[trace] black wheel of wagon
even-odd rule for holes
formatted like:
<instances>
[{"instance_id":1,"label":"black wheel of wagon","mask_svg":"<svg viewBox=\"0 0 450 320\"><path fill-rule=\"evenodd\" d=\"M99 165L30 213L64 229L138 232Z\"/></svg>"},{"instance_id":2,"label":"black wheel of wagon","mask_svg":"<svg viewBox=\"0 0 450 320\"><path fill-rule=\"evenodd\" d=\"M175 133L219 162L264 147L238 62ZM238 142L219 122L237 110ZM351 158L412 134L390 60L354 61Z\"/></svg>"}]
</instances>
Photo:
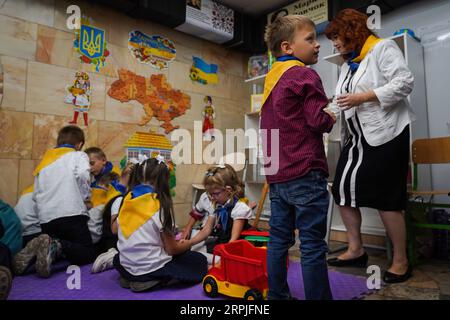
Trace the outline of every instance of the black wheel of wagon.
<instances>
[{"instance_id":1,"label":"black wheel of wagon","mask_svg":"<svg viewBox=\"0 0 450 320\"><path fill-rule=\"evenodd\" d=\"M245 293L244 298L246 300L263 300L263 297L260 291L256 289L250 289Z\"/></svg>"},{"instance_id":2,"label":"black wheel of wagon","mask_svg":"<svg viewBox=\"0 0 450 320\"><path fill-rule=\"evenodd\" d=\"M207 296L212 297L216 297L218 294L218 286L215 279L213 277L209 276L207 276L203 281L203 289Z\"/></svg>"}]
</instances>

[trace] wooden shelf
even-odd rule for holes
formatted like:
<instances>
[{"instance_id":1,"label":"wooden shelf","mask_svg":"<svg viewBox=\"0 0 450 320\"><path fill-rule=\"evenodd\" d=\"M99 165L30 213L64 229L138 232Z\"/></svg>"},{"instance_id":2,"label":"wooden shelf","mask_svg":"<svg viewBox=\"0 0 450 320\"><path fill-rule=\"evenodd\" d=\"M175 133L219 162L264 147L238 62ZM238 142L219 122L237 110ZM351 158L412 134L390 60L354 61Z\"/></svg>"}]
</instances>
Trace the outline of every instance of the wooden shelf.
<instances>
[{"instance_id":1,"label":"wooden shelf","mask_svg":"<svg viewBox=\"0 0 450 320\"><path fill-rule=\"evenodd\" d=\"M333 54L325 57L322 59L331 63L333 63L339 66L343 64L344 62L343 58L342 58L340 53L335 53L337 54Z\"/></svg>"},{"instance_id":2,"label":"wooden shelf","mask_svg":"<svg viewBox=\"0 0 450 320\"><path fill-rule=\"evenodd\" d=\"M246 83L263 84L266 76L266 74L262 75L255 77L244 80Z\"/></svg>"},{"instance_id":3,"label":"wooden shelf","mask_svg":"<svg viewBox=\"0 0 450 320\"><path fill-rule=\"evenodd\" d=\"M246 113L247 116L259 116L260 112L259 111L256 111L252 112Z\"/></svg>"}]
</instances>

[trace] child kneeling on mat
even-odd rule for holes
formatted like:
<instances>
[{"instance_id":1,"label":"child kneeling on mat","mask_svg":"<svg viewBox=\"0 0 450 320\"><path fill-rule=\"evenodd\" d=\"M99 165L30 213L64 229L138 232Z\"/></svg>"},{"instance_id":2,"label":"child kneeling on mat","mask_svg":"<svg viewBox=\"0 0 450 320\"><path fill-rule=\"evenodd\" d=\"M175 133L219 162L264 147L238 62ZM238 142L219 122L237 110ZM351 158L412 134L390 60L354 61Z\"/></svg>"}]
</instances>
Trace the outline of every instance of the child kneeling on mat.
<instances>
[{"instance_id":1,"label":"child kneeling on mat","mask_svg":"<svg viewBox=\"0 0 450 320\"><path fill-rule=\"evenodd\" d=\"M169 168L165 163L163 157L159 157L146 160L141 164L135 166L130 191L124 198L117 218L118 232L118 241L117 246L119 253L114 258L114 265L121 276L120 285L125 288L129 288L135 292L145 291L158 286L165 285L173 281L192 283L200 283L207 272L207 260L201 253L190 251L192 241L188 240L175 241L175 228L172 199L170 195L169 180Z\"/></svg>"},{"instance_id":2,"label":"child kneeling on mat","mask_svg":"<svg viewBox=\"0 0 450 320\"><path fill-rule=\"evenodd\" d=\"M214 210L214 214L208 216L208 220L202 230L195 235L192 240L192 245L197 244L212 235L212 241L206 241L207 249L207 253L212 253L215 245L221 243L225 243L234 241L240 238L242 231L250 228L248 221L252 215L252 209L247 205L247 201L244 197L244 187L236 172L231 165L226 164L212 167L207 170L203 183L207 193L211 199Z\"/></svg>"}]
</instances>

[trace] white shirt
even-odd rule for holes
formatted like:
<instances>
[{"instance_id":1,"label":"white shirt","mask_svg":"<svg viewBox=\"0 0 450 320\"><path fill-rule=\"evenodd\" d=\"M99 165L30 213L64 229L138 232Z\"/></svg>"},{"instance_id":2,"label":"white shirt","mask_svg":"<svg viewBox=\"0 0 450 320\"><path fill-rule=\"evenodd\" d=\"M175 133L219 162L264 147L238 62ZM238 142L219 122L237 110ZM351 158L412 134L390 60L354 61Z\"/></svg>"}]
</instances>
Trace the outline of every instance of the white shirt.
<instances>
[{"instance_id":1,"label":"white shirt","mask_svg":"<svg viewBox=\"0 0 450 320\"><path fill-rule=\"evenodd\" d=\"M130 235L130 236L127 240L122 233L120 226L120 213L117 222L119 227L117 248L118 248L120 255L120 264L130 273L137 276L153 272L161 268L173 258L165 251L163 242L161 236L163 230L158 211L146 222Z\"/></svg>"},{"instance_id":2,"label":"white shirt","mask_svg":"<svg viewBox=\"0 0 450 320\"><path fill-rule=\"evenodd\" d=\"M231 217L233 220L240 219L250 219L252 215L252 211L250 207L245 203L241 201L238 201L235 205L231 212Z\"/></svg>"},{"instance_id":3,"label":"white shirt","mask_svg":"<svg viewBox=\"0 0 450 320\"><path fill-rule=\"evenodd\" d=\"M115 199L111 206L111 216L113 216L119 214L120 207L123 200L123 197L119 197Z\"/></svg>"},{"instance_id":4,"label":"white shirt","mask_svg":"<svg viewBox=\"0 0 450 320\"><path fill-rule=\"evenodd\" d=\"M252 216L252 209L245 203L241 201L237 201L230 214L230 215L233 220L240 219L250 219ZM215 211L214 216L216 219L215 224L219 223L218 222L218 215ZM232 201L232 199L231 199L227 201L225 205Z\"/></svg>"},{"instance_id":5,"label":"white shirt","mask_svg":"<svg viewBox=\"0 0 450 320\"><path fill-rule=\"evenodd\" d=\"M32 198L32 192L22 195L19 200L14 209L20 220L22 225L22 235L25 236L40 233L41 229L38 216L35 208L35 204Z\"/></svg>"},{"instance_id":6,"label":"white shirt","mask_svg":"<svg viewBox=\"0 0 450 320\"><path fill-rule=\"evenodd\" d=\"M393 40L384 39L379 42L367 53L366 57L362 60L358 69L354 75L349 88L350 93L356 93L374 90L379 102L367 102L355 108L344 111L346 120L356 113L360 121L364 136L370 146L378 146L390 141L400 134L403 130L411 121L415 120L415 116L406 99L413 89L414 82L414 78L408 67L401 51ZM336 96L347 93L343 89L349 69L348 63L344 63L341 68L340 75L336 89Z\"/></svg>"},{"instance_id":7,"label":"white shirt","mask_svg":"<svg viewBox=\"0 0 450 320\"><path fill-rule=\"evenodd\" d=\"M103 211L105 206L106 205L102 204L92 208L88 211L89 218L88 223L88 227L91 235L92 241L94 244L100 241L102 235L103 229Z\"/></svg>"},{"instance_id":8,"label":"white shirt","mask_svg":"<svg viewBox=\"0 0 450 320\"><path fill-rule=\"evenodd\" d=\"M206 223L209 216L214 215L214 208L212 202L206 192L202 193L199 199L194 208L196 212L203 216L201 227L204 227Z\"/></svg>"},{"instance_id":9,"label":"white shirt","mask_svg":"<svg viewBox=\"0 0 450 320\"><path fill-rule=\"evenodd\" d=\"M38 217L41 224L46 223L59 218L80 215L87 215L88 211L84 202L90 199L91 191L89 182L90 180L90 170L89 159L86 153L78 151L74 151L65 154L49 165L43 168L35 178L33 198L36 204Z\"/></svg>"}]
</instances>

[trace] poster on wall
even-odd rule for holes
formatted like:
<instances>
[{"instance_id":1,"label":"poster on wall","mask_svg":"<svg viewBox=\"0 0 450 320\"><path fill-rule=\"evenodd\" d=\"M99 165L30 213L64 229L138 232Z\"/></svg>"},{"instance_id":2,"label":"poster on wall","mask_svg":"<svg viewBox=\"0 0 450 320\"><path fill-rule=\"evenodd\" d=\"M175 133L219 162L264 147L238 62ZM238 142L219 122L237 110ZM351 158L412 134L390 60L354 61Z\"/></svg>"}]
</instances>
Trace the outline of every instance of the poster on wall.
<instances>
[{"instance_id":1,"label":"poster on wall","mask_svg":"<svg viewBox=\"0 0 450 320\"><path fill-rule=\"evenodd\" d=\"M109 55L109 51L107 49L107 45L105 35L105 31L101 29L95 27L91 25L88 19L83 18L81 21L80 29L76 29L76 38L73 45L75 50L80 54L80 62L88 64L92 64L92 72L99 72L101 68L103 68L105 64L105 58Z\"/></svg>"},{"instance_id":2,"label":"poster on wall","mask_svg":"<svg viewBox=\"0 0 450 320\"><path fill-rule=\"evenodd\" d=\"M184 23L175 28L177 30L194 35L201 38L218 43L223 43L233 39L234 33L234 11L231 9L215 1L209 0L187 0L186 5L186 18Z\"/></svg>"},{"instance_id":3,"label":"poster on wall","mask_svg":"<svg viewBox=\"0 0 450 320\"><path fill-rule=\"evenodd\" d=\"M218 73L217 75L218 67L216 64L209 64L200 58L193 56L193 64L190 70L190 76L191 80L198 82L202 84L218 84Z\"/></svg>"},{"instance_id":4,"label":"poster on wall","mask_svg":"<svg viewBox=\"0 0 450 320\"><path fill-rule=\"evenodd\" d=\"M90 108L91 102L91 88L89 76L86 72L78 72L75 75L75 79L71 85L66 86L66 94L64 102L72 105L74 113L73 118L69 123L72 124L77 124L79 113L83 113L84 125L88 127L88 113Z\"/></svg>"},{"instance_id":5,"label":"poster on wall","mask_svg":"<svg viewBox=\"0 0 450 320\"><path fill-rule=\"evenodd\" d=\"M172 125L171 121L175 118L184 115L187 109L190 109L191 103L190 96L178 90L172 88L168 82L164 74L155 74L147 78L125 69L119 69L119 79L113 82L107 94L111 97L123 103L135 100L143 106L145 114L138 124L144 126L150 122L153 116L159 121L163 122L160 127L164 128L166 134L180 127Z\"/></svg>"},{"instance_id":6,"label":"poster on wall","mask_svg":"<svg viewBox=\"0 0 450 320\"><path fill-rule=\"evenodd\" d=\"M275 19L281 16L285 16L289 14L303 15L309 17L316 25L316 32L321 34L324 30L329 21L329 11L328 0L298 0L293 3L268 14L268 24L272 23Z\"/></svg>"},{"instance_id":7,"label":"poster on wall","mask_svg":"<svg viewBox=\"0 0 450 320\"><path fill-rule=\"evenodd\" d=\"M160 70L167 69L169 62L174 60L176 56L176 50L173 41L159 35L147 35L137 30L134 30L129 33L128 47L133 56L141 63L149 64L154 67Z\"/></svg>"}]
</instances>

